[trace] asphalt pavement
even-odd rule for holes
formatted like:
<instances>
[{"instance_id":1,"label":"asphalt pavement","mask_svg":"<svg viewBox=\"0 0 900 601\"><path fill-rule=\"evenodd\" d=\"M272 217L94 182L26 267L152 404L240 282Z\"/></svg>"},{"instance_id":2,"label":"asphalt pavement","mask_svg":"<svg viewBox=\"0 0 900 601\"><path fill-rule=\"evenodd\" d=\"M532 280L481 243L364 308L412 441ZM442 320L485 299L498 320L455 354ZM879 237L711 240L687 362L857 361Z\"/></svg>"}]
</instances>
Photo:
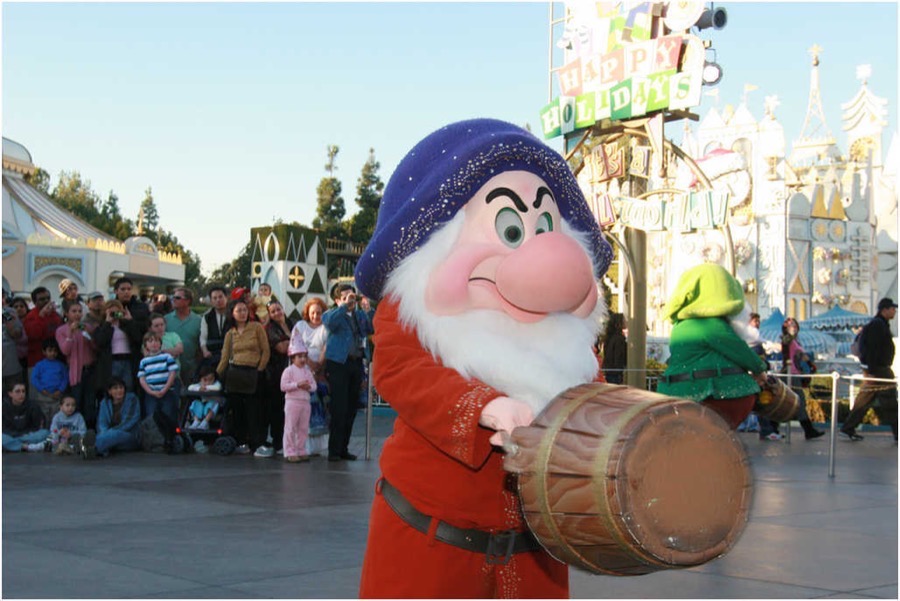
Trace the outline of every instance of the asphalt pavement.
<instances>
[{"instance_id":1,"label":"asphalt pavement","mask_svg":"<svg viewBox=\"0 0 900 601\"><path fill-rule=\"evenodd\" d=\"M372 459L365 460L365 413L357 419L351 450L361 456L358 461L330 463L319 457L304 465L249 456L181 455L130 453L92 461L40 452L2 455L2 598L356 598L365 544L369 509L378 475L377 456L393 422L393 412L378 410L373 420ZM888 431L865 432L863 442L836 440L835 477L829 478L829 436L806 442L795 425L791 442L759 441L755 433L739 433L751 460L755 486L748 527L728 555L696 568L664 571L637 577L600 576L572 569L570 578L572 598L898 598L898 451Z\"/></svg>"}]
</instances>

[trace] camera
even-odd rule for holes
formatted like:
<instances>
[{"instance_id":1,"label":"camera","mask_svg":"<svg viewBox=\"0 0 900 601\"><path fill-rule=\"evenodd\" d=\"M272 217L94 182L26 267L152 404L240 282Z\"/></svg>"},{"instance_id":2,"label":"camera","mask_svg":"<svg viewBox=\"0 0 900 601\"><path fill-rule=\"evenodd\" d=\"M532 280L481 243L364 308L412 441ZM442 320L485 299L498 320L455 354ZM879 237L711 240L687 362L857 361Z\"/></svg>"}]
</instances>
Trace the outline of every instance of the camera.
<instances>
[{"instance_id":1,"label":"camera","mask_svg":"<svg viewBox=\"0 0 900 601\"><path fill-rule=\"evenodd\" d=\"M124 318L124 312L120 311L116 311L111 315L116 319L121 319L123 316Z\"/></svg>"}]
</instances>

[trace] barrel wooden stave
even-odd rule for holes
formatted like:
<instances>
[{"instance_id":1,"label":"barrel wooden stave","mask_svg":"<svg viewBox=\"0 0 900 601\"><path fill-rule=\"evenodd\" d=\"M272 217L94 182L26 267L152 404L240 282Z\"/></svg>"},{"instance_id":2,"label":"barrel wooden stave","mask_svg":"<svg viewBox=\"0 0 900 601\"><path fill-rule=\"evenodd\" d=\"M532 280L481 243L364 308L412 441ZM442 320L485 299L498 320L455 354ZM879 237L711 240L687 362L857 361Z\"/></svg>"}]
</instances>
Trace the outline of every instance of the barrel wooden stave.
<instances>
[{"instance_id":1,"label":"barrel wooden stave","mask_svg":"<svg viewBox=\"0 0 900 601\"><path fill-rule=\"evenodd\" d=\"M519 446L519 453L507 459L507 469L519 473L519 490L525 516L530 528L549 552L557 559L593 572L620 575L644 574L661 569L698 565L727 551L743 529L750 503L751 485L746 457L734 435L718 415L695 403L632 388L594 383L576 387L560 395L529 427L515 429L512 440ZM664 483L672 476L664 464L668 455L683 463L702 461L697 455L707 455L712 472L733 471L738 475L728 483L729 491L718 490L699 476L690 481L697 494L725 499L724 509L709 519L704 516L686 520L691 533L662 522L671 518L671 509L658 516L655 512L666 505L666 499L644 499L652 509L633 509L628 505L641 489L656 491L663 497L676 497L684 493L684 485ZM643 454L630 450L636 439L652 450ZM650 473L654 482L643 482L644 472ZM660 446L651 443L660 436L664 439ZM672 450L681 447L680 455Z\"/></svg>"},{"instance_id":2,"label":"barrel wooden stave","mask_svg":"<svg viewBox=\"0 0 900 601\"><path fill-rule=\"evenodd\" d=\"M776 422L782 422L791 420L796 416L800 408L799 396L778 378L768 377L759 401L755 404L754 409L758 415ZM772 399L767 403L761 402L767 391Z\"/></svg>"}]
</instances>

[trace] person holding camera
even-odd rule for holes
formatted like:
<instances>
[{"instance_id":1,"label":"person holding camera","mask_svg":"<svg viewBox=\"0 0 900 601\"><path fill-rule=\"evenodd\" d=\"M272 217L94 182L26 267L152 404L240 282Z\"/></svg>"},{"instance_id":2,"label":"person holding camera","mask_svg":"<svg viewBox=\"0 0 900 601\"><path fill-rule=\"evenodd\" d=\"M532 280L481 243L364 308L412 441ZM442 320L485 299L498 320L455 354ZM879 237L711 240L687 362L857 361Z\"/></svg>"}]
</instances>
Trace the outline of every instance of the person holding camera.
<instances>
[{"instance_id":1,"label":"person holding camera","mask_svg":"<svg viewBox=\"0 0 900 601\"><path fill-rule=\"evenodd\" d=\"M357 410L357 405L364 376L363 359L365 355L366 337L374 332L370 321L365 312L357 309L357 296L352 286L345 284L339 287L335 294L336 306L322 315L322 321L328 333L325 355L326 363L326 375L331 393L331 416L328 461L355 460L356 456L349 452L348 446Z\"/></svg>"},{"instance_id":2,"label":"person holding camera","mask_svg":"<svg viewBox=\"0 0 900 601\"><path fill-rule=\"evenodd\" d=\"M117 298L106 302L104 307L105 321L95 330L93 335L97 357L93 389L98 398L105 394L113 377L117 377L122 380L128 392L135 391L134 378L141 355L140 351L142 342L143 332L128 310Z\"/></svg>"},{"instance_id":3,"label":"person holding camera","mask_svg":"<svg viewBox=\"0 0 900 601\"><path fill-rule=\"evenodd\" d=\"M27 314L23 324L28 340L27 364L28 368L28 381L31 382L31 373L37 362L43 359L43 342L49 339L55 339L55 331L62 323L62 319L56 310L56 305L51 299L51 293L46 287L38 286L30 293L34 306ZM29 391L30 398L34 398L34 391L32 387Z\"/></svg>"},{"instance_id":4,"label":"person holding camera","mask_svg":"<svg viewBox=\"0 0 900 601\"><path fill-rule=\"evenodd\" d=\"M96 420L97 409L96 398L89 384L92 379L95 357L92 337L82 321L82 305L78 303L70 303L66 311L66 323L57 329L55 336L60 349L68 364L68 383L70 387L71 395L75 400L77 409L87 423L93 425Z\"/></svg>"}]
</instances>

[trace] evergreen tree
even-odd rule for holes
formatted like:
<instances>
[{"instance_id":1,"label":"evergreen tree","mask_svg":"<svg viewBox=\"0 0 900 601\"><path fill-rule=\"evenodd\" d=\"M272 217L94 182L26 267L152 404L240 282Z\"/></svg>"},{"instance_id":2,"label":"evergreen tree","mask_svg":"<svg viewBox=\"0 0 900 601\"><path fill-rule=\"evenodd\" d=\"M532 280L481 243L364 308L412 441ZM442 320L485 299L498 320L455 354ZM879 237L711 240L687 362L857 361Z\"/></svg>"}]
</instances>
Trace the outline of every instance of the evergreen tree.
<instances>
[{"instance_id":1,"label":"evergreen tree","mask_svg":"<svg viewBox=\"0 0 900 601\"><path fill-rule=\"evenodd\" d=\"M158 238L159 216L152 194L152 188L150 186L145 192L145 197L139 206L142 213L142 235L147 237L156 242ZM141 218L139 213L139 220Z\"/></svg>"},{"instance_id":2,"label":"evergreen tree","mask_svg":"<svg viewBox=\"0 0 900 601\"><path fill-rule=\"evenodd\" d=\"M370 148L368 158L362 168L360 176L357 182L357 191L356 202L360 209L349 221L348 227L350 239L357 243L367 243L373 234L376 223L381 200L383 195L384 185L379 175L380 164L375 158L374 149Z\"/></svg>"},{"instance_id":3,"label":"evergreen tree","mask_svg":"<svg viewBox=\"0 0 900 601\"><path fill-rule=\"evenodd\" d=\"M342 226L345 210L344 200L341 196L341 183L333 176L336 169L335 160L340 148L334 144L327 147L328 163L324 166L329 175L322 179L317 189L317 208L316 217L312 222L313 227L322 231L326 238L332 238L346 240L348 235Z\"/></svg>"}]
</instances>

